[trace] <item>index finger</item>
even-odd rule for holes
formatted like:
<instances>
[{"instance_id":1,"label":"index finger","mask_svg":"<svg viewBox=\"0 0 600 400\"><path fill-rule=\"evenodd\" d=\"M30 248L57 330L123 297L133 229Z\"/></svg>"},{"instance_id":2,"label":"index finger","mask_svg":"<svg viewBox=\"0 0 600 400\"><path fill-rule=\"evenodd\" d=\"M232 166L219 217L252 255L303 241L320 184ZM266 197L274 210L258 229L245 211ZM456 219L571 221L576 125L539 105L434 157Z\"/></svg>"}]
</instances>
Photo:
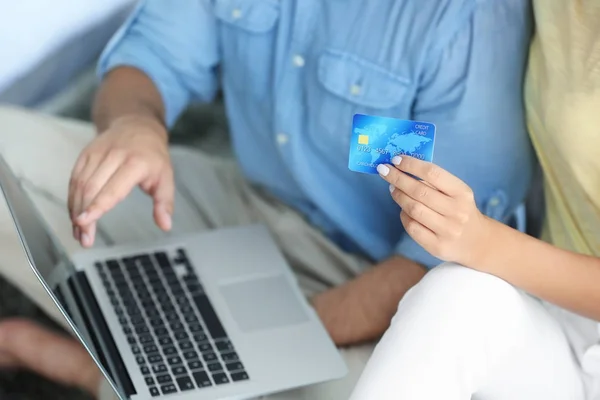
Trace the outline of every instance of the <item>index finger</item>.
<instances>
[{"instance_id":1,"label":"index finger","mask_svg":"<svg viewBox=\"0 0 600 400\"><path fill-rule=\"evenodd\" d=\"M84 212L76 218L76 223L80 225L87 225L98 220L104 214L115 206L127 196L142 180L147 172L142 168L132 168L128 165L122 165L113 175L98 193Z\"/></svg>"},{"instance_id":2,"label":"index finger","mask_svg":"<svg viewBox=\"0 0 600 400\"><path fill-rule=\"evenodd\" d=\"M421 179L438 190L450 196L453 196L470 192L470 187L461 180L438 165L411 157L407 156L396 156L392 161L396 168L404 172L408 173Z\"/></svg>"}]
</instances>

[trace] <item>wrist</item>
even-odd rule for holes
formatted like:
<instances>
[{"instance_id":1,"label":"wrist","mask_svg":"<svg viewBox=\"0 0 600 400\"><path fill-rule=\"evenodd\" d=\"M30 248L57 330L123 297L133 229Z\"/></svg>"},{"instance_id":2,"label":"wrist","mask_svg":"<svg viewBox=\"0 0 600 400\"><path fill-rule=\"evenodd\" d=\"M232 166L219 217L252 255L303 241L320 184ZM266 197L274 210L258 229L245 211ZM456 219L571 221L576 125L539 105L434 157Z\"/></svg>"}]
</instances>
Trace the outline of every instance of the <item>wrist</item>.
<instances>
[{"instance_id":1,"label":"wrist","mask_svg":"<svg viewBox=\"0 0 600 400\"><path fill-rule=\"evenodd\" d=\"M470 260L464 264L472 268L484 272L486 271L490 258L494 257L495 248L497 244L495 236L497 240L497 229L499 222L485 215L481 214L481 218L480 229L476 237L476 242L473 248L475 249Z\"/></svg>"},{"instance_id":2,"label":"wrist","mask_svg":"<svg viewBox=\"0 0 600 400\"><path fill-rule=\"evenodd\" d=\"M108 128L109 129L122 129L130 127L135 127L136 133L143 132L158 136L168 142L168 134L165 126L157 117L151 114L125 114L112 120Z\"/></svg>"}]
</instances>

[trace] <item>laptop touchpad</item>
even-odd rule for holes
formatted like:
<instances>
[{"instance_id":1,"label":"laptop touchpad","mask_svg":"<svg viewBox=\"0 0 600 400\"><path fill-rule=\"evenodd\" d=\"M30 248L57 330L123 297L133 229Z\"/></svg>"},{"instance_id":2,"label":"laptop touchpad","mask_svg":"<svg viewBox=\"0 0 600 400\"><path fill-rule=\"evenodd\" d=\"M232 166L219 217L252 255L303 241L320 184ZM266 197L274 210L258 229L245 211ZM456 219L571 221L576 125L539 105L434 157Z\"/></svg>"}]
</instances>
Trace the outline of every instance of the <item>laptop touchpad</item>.
<instances>
[{"instance_id":1,"label":"laptop touchpad","mask_svg":"<svg viewBox=\"0 0 600 400\"><path fill-rule=\"evenodd\" d=\"M257 279L221 286L221 291L234 318L241 330L245 332L250 332L304 323L309 320L308 316L284 275Z\"/></svg>"}]
</instances>

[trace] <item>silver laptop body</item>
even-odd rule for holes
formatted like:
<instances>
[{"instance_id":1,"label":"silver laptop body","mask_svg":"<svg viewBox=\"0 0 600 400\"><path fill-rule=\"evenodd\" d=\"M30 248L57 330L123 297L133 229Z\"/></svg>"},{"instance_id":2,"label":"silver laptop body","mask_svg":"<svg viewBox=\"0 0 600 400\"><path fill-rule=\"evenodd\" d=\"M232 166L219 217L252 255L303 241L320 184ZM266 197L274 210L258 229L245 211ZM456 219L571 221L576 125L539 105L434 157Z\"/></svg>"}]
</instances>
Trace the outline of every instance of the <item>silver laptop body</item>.
<instances>
[{"instance_id":1,"label":"silver laptop body","mask_svg":"<svg viewBox=\"0 0 600 400\"><path fill-rule=\"evenodd\" d=\"M74 332L109 381L119 398L136 400L162 398L185 399L246 399L342 377L346 374L346 366L313 310L302 295L291 271L265 228L261 226L231 228L167 239L154 243L89 250L69 258L39 214L5 161L0 156L0 183L30 266Z\"/></svg>"}]
</instances>

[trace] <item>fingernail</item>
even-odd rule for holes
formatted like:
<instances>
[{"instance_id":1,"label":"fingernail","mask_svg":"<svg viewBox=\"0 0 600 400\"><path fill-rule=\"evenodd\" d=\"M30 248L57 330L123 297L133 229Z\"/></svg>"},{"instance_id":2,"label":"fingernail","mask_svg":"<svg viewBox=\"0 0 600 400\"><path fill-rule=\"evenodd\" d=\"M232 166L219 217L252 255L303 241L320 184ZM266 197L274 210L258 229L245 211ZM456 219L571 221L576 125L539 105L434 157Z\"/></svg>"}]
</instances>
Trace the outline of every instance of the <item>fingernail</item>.
<instances>
[{"instance_id":1,"label":"fingernail","mask_svg":"<svg viewBox=\"0 0 600 400\"><path fill-rule=\"evenodd\" d=\"M77 225L75 228L75 239L78 241L82 240L81 239L81 232L79 227Z\"/></svg>"},{"instance_id":2,"label":"fingernail","mask_svg":"<svg viewBox=\"0 0 600 400\"><path fill-rule=\"evenodd\" d=\"M393 193L396 188L394 187L396 186L390 185L389 184L389 189L390 193Z\"/></svg>"},{"instance_id":3,"label":"fingernail","mask_svg":"<svg viewBox=\"0 0 600 400\"><path fill-rule=\"evenodd\" d=\"M87 211L82 213L75 219L78 221L80 221L85 220L85 219L88 215Z\"/></svg>"},{"instance_id":4,"label":"fingernail","mask_svg":"<svg viewBox=\"0 0 600 400\"><path fill-rule=\"evenodd\" d=\"M166 212L165 213L165 218L164 220L165 224L165 228L166 230L170 230L172 226L172 218L170 214Z\"/></svg>"},{"instance_id":5,"label":"fingernail","mask_svg":"<svg viewBox=\"0 0 600 400\"><path fill-rule=\"evenodd\" d=\"M90 246L91 242L91 240L90 236L86 233L85 233L81 235L81 241L82 245L86 247Z\"/></svg>"},{"instance_id":6,"label":"fingernail","mask_svg":"<svg viewBox=\"0 0 600 400\"><path fill-rule=\"evenodd\" d=\"M400 165L401 161L402 161L402 157L398 156L394 156L391 161L393 165L397 166Z\"/></svg>"},{"instance_id":7,"label":"fingernail","mask_svg":"<svg viewBox=\"0 0 600 400\"><path fill-rule=\"evenodd\" d=\"M386 165L380 164L377 166L377 170L379 174L383 176L387 176L388 175L390 170L389 169Z\"/></svg>"}]
</instances>

